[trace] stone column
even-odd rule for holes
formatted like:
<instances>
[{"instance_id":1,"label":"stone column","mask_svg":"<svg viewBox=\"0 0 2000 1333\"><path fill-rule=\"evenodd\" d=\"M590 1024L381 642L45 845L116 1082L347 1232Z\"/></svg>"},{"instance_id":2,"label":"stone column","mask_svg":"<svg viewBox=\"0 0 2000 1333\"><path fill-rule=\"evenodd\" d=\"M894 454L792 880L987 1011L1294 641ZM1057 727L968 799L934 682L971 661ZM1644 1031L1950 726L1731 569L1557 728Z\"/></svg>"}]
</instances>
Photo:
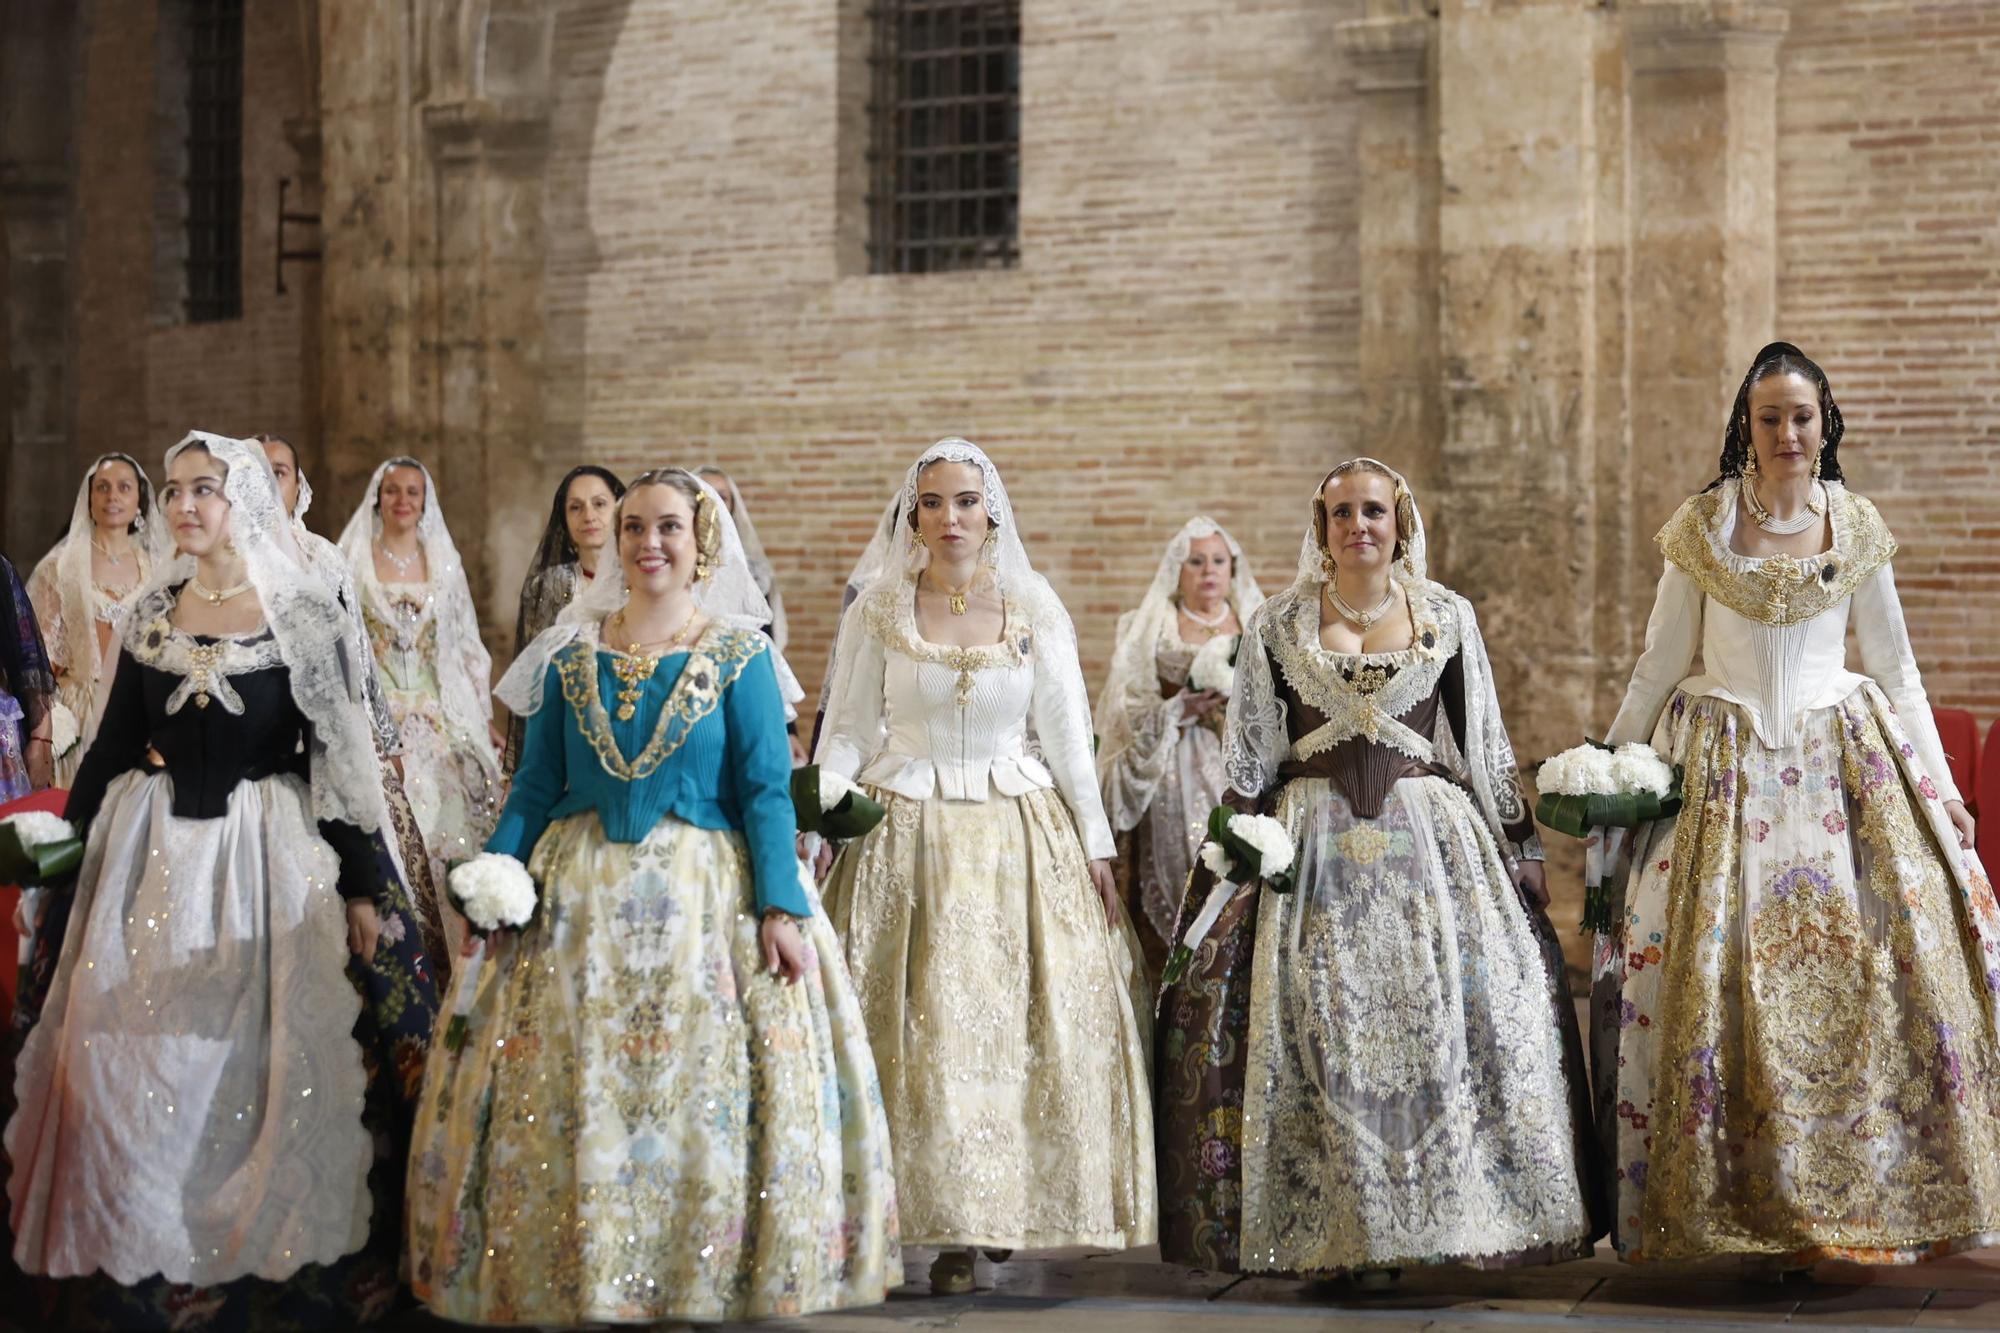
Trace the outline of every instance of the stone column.
<instances>
[{"instance_id":1,"label":"stone column","mask_svg":"<svg viewBox=\"0 0 2000 1333\"><path fill-rule=\"evenodd\" d=\"M1594 451L1600 443L1594 431L1600 375L1597 315L1596 5L1582 0L1525 0L1495 8L1470 0L1444 0L1439 17L1437 68L1442 429L1437 476L1427 498L1439 577L1472 600L1479 612L1515 746L1525 760L1576 742L1590 722L1596 532L1586 520L1595 486Z\"/></svg>"},{"instance_id":2,"label":"stone column","mask_svg":"<svg viewBox=\"0 0 2000 1333\"><path fill-rule=\"evenodd\" d=\"M1631 88L1633 425L1637 491L1628 560L1657 571L1651 537L1681 498L1713 478L1728 404L1750 354L1781 333L1776 328L1776 54L1789 20L1783 5L1762 0L1656 0L1624 11Z\"/></svg>"},{"instance_id":3,"label":"stone column","mask_svg":"<svg viewBox=\"0 0 2000 1333\"><path fill-rule=\"evenodd\" d=\"M1357 448L1400 469L1423 495L1435 478L1441 423L1438 387L1438 157L1432 75L1437 19L1400 3L1376 3L1367 16L1340 24L1339 38L1360 95L1356 146L1360 178L1359 237L1361 323L1359 356L1362 408Z\"/></svg>"}]
</instances>

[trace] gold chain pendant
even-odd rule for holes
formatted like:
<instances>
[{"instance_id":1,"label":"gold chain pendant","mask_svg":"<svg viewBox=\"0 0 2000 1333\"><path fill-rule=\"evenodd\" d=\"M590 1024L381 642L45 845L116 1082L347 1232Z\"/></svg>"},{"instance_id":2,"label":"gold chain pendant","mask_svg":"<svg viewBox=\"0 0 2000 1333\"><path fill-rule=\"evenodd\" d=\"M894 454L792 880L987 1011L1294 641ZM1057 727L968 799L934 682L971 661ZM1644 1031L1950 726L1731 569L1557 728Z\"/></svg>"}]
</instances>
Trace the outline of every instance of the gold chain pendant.
<instances>
[{"instance_id":1,"label":"gold chain pendant","mask_svg":"<svg viewBox=\"0 0 2000 1333\"><path fill-rule=\"evenodd\" d=\"M614 657L611 668L623 687L617 693L618 705L616 714L620 721L630 721L636 713L636 705L645 684L653 675L660 661L658 654L641 657Z\"/></svg>"},{"instance_id":2,"label":"gold chain pendant","mask_svg":"<svg viewBox=\"0 0 2000 1333\"><path fill-rule=\"evenodd\" d=\"M191 674L196 690L195 701L199 709L206 709L210 702L209 687L212 682L214 670L222 649L222 644L210 645L194 645L190 651L192 666Z\"/></svg>"},{"instance_id":3,"label":"gold chain pendant","mask_svg":"<svg viewBox=\"0 0 2000 1333\"><path fill-rule=\"evenodd\" d=\"M949 609L952 614L962 616L967 613L967 597L965 593L960 592L949 594Z\"/></svg>"}]
</instances>

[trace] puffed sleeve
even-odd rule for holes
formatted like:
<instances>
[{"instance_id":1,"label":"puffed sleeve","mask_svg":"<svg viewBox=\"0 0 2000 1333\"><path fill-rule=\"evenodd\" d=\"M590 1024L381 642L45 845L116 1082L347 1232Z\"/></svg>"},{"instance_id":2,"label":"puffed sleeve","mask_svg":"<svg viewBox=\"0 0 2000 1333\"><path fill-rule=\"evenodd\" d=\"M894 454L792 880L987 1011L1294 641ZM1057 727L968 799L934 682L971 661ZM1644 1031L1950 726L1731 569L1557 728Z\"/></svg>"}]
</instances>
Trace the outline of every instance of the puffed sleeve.
<instances>
[{"instance_id":1,"label":"puffed sleeve","mask_svg":"<svg viewBox=\"0 0 2000 1333\"><path fill-rule=\"evenodd\" d=\"M790 793L791 758L783 703L769 649L756 652L724 692L721 709L727 732L727 758L752 864L755 899L759 913L773 908L797 917L807 916L811 910L799 878L800 865L795 851L796 819Z\"/></svg>"},{"instance_id":2,"label":"puffed sleeve","mask_svg":"<svg viewBox=\"0 0 2000 1333\"><path fill-rule=\"evenodd\" d=\"M1610 744L1649 743L1663 708L1690 668L1700 641L1704 595L1693 579L1672 563L1667 564L1659 583L1654 607L1647 626L1644 649L1635 665L1626 695L1606 738Z\"/></svg>"},{"instance_id":3,"label":"puffed sleeve","mask_svg":"<svg viewBox=\"0 0 2000 1333\"><path fill-rule=\"evenodd\" d=\"M543 707L525 720L525 744L503 812L484 850L511 856L525 863L548 823L550 812L566 792L565 731L570 710L564 698L559 665L550 663L543 685Z\"/></svg>"},{"instance_id":4,"label":"puffed sleeve","mask_svg":"<svg viewBox=\"0 0 2000 1333\"><path fill-rule=\"evenodd\" d=\"M834 672L822 698L823 717L814 759L824 771L836 773L851 782L881 746L887 659L884 644L865 624L867 607L858 603L842 616L834 658Z\"/></svg>"},{"instance_id":5,"label":"puffed sleeve","mask_svg":"<svg viewBox=\"0 0 2000 1333\"><path fill-rule=\"evenodd\" d=\"M1885 564L1856 589L1853 600L1854 624L1863 672L1873 679L1895 706L1900 722L1943 801L1963 799L1954 781L1914 655L1890 566Z\"/></svg>"},{"instance_id":6,"label":"puffed sleeve","mask_svg":"<svg viewBox=\"0 0 2000 1333\"><path fill-rule=\"evenodd\" d=\"M1055 783L1073 811L1087 855L1093 859L1112 859L1117 855L1115 839L1105 814L1093 761L1090 711L1073 632L1065 612L1052 608L1038 620L1033 651L1035 675L1031 707L1034 730Z\"/></svg>"}]
</instances>

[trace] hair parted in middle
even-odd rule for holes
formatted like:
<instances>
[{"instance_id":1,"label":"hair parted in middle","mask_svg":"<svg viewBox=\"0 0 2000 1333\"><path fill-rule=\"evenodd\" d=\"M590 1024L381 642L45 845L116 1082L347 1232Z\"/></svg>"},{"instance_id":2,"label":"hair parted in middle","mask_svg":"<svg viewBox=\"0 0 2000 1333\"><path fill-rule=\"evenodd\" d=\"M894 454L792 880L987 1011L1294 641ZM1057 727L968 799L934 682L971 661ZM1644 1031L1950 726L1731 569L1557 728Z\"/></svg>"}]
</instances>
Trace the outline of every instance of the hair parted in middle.
<instances>
[{"instance_id":1,"label":"hair parted in middle","mask_svg":"<svg viewBox=\"0 0 2000 1333\"><path fill-rule=\"evenodd\" d=\"M695 576L697 581L705 582L713 575L721 548L722 530L718 501L711 500L700 481L685 468L676 466L651 469L640 474L627 483L614 510L615 516L622 521L623 506L640 488L648 486L668 486L688 500L694 512L697 553Z\"/></svg>"},{"instance_id":2,"label":"hair parted in middle","mask_svg":"<svg viewBox=\"0 0 2000 1333\"><path fill-rule=\"evenodd\" d=\"M1340 464L1326 475L1314 492L1312 508L1316 541L1323 558L1331 561L1332 555L1328 543L1328 518L1325 506L1324 491L1329 483L1341 476L1359 473L1379 476L1391 482L1394 491L1397 534L1392 553L1392 561L1405 561L1408 553L1408 537L1416 528L1413 497L1404 483L1383 465L1372 459L1358 458Z\"/></svg>"},{"instance_id":3,"label":"hair parted in middle","mask_svg":"<svg viewBox=\"0 0 2000 1333\"><path fill-rule=\"evenodd\" d=\"M1824 481L1844 481L1836 451L1844 434L1844 419L1834 399L1826 376L1822 369L1793 344L1781 341L1768 344L1757 352L1736 396L1724 431L1717 478L1705 489L1713 489L1724 480L1742 477L1753 447L1749 423L1749 397L1754 386L1770 376L1797 373L1817 387L1823 432L1817 475Z\"/></svg>"}]
</instances>

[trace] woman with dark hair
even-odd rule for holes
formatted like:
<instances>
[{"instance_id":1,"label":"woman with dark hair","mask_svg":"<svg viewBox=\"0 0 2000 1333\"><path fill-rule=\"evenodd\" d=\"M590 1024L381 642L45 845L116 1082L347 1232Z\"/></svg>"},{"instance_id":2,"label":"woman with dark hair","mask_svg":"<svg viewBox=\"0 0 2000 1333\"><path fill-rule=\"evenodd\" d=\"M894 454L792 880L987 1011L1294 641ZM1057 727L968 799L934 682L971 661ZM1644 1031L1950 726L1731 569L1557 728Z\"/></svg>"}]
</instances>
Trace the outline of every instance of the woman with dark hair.
<instances>
[{"instance_id":1,"label":"woman with dark hair","mask_svg":"<svg viewBox=\"0 0 2000 1333\"><path fill-rule=\"evenodd\" d=\"M1845 427L1824 372L1793 345L1773 342L1757 354L1730 411L1716 483L1683 503L1658 536L1666 561L1642 654L1608 740L1647 742L1684 771L1681 813L1600 845L1614 891L1598 937L1594 1025L1600 1134L1612 1155L1617 1245L1629 1260L1686 1260L1726 1254L1759 1256L1783 1271L1825 1259L1905 1263L2000 1239L2000 910L1973 850L1973 822L1954 787L1909 641L1890 565L1898 546L1873 504L1845 488L1837 452ZM1860 649L1860 673L1845 663L1850 624Z\"/></svg>"},{"instance_id":2,"label":"woman with dark hair","mask_svg":"<svg viewBox=\"0 0 2000 1333\"><path fill-rule=\"evenodd\" d=\"M50 725L56 685L28 595L13 565L0 555L0 804L50 784L53 773Z\"/></svg>"},{"instance_id":3,"label":"woman with dark hair","mask_svg":"<svg viewBox=\"0 0 2000 1333\"><path fill-rule=\"evenodd\" d=\"M550 516L522 587L517 618L515 653L520 654L594 580L600 556L611 541L614 509L626 488L616 475L603 467L586 464L570 469L555 490ZM502 769L510 775L518 765L526 729L524 720L515 717L509 725Z\"/></svg>"}]
</instances>

